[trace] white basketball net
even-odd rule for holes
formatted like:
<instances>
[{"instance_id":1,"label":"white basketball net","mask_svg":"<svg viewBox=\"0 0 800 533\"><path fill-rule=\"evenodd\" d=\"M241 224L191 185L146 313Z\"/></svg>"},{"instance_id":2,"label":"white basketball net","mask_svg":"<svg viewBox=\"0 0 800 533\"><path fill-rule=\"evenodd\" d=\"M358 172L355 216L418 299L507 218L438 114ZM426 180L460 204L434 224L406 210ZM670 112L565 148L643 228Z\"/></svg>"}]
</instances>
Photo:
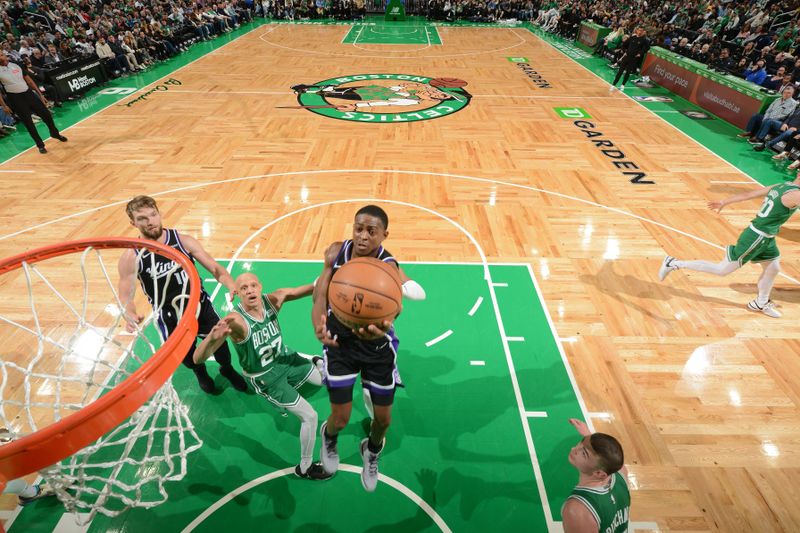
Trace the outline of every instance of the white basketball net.
<instances>
[{"instance_id":1,"label":"white basketball net","mask_svg":"<svg viewBox=\"0 0 800 533\"><path fill-rule=\"evenodd\" d=\"M131 334L126 332L120 299L99 250L88 248L81 254L71 254L31 264L0 277L0 424L9 430L13 438L19 438L45 427L81 409L123 381L155 353L161 343L154 324L164 300L154 302L155 311ZM186 472L186 456L203 444L169 379L135 414L90 446L40 472L69 511L78 513L78 523L88 523L97 512L114 517L130 507L153 507L167 500L165 482L181 480ZM157 289L163 293L172 276L184 274L177 265L158 280ZM188 283L183 283L184 293L169 304L180 315L189 293ZM122 252L121 248L102 251L114 265ZM150 306L146 303L138 303L139 310Z\"/></svg>"}]
</instances>

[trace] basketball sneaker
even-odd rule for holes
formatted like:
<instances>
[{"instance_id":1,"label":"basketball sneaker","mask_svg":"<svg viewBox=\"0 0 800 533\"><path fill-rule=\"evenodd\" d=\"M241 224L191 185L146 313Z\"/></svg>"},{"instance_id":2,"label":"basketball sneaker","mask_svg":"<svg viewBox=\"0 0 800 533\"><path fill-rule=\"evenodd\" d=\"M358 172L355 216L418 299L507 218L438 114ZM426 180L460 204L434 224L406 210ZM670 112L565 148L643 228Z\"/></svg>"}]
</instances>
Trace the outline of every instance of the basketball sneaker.
<instances>
[{"instance_id":1,"label":"basketball sneaker","mask_svg":"<svg viewBox=\"0 0 800 533\"><path fill-rule=\"evenodd\" d=\"M336 440L331 439L326 435L327 421L321 425L320 432L322 443L320 455L321 463L326 472L333 474L338 470L339 464L339 457L337 449L337 444Z\"/></svg>"},{"instance_id":2,"label":"basketball sneaker","mask_svg":"<svg viewBox=\"0 0 800 533\"><path fill-rule=\"evenodd\" d=\"M299 464L295 468L295 475L303 479L320 480L325 480L330 479L333 475L332 473L328 473L319 462L316 463L312 463L306 471L303 473Z\"/></svg>"},{"instance_id":3,"label":"basketball sneaker","mask_svg":"<svg viewBox=\"0 0 800 533\"><path fill-rule=\"evenodd\" d=\"M51 487L47 486L43 486L40 484L36 484L32 486L36 489L36 494L32 496L28 497L20 496L18 498L18 504L21 506L25 506L37 500L55 495L55 490Z\"/></svg>"},{"instance_id":4,"label":"basketball sneaker","mask_svg":"<svg viewBox=\"0 0 800 533\"><path fill-rule=\"evenodd\" d=\"M664 280L673 270L677 270L678 268L674 263L677 259L671 256L666 256L662 263L658 273L660 281L664 281Z\"/></svg>"},{"instance_id":5,"label":"basketball sneaker","mask_svg":"<svg viewBox=\"0 0 800 533\"><path fill-rule=\"evenodd\" d=\"M374 492L377 486L378 478L378 461L380 454L380 452L375 453L369 450L368 443L369 439L366 438L361 441L361 453L364 466L361 476L362 485L367 492Z\"/></svg>"},{"instance_id":6,"label":"basketball sneaker","mask_svg":"<svg viewBox=\"0 0 800 533\"><path fill-rule=\"evenodd\" d=\"M774 304L770 299L766 304L761 307L755 299L750 302L747 305L748 310L755 312L760 312L770 317L775 318L779 318L783 315L775 308Z\"/></svg>"}]
</instances>

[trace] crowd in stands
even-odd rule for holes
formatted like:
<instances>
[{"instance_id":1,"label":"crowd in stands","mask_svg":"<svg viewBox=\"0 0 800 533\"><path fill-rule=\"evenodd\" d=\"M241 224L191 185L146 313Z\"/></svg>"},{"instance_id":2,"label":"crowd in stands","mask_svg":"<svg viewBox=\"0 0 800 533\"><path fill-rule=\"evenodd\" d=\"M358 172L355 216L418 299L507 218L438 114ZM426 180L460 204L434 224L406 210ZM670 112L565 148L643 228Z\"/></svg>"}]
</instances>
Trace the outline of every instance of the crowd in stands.
<instances>
[{"instance_id":1,"label":"crowd in stands","mask_svg":"<svg viewBox=\"0 0 800 533\"><path fill-rule=\"evenodd\" d=\"M713 69L733 74L779 94L790 85L800 94L800 11L795 0L421 0L406 0L407 10L433 20L482 22L531 21L546 30L574 40L583 21L590 21L613 29L598 45L596 52L616 64L624 53L626 43L638 25L644 28L651 43L706 64ZM11 61L24 65L53 102L59 103L53 87L47 84L46 70L74 57L100 57L110 77L125 76L179 54L194 43L224 34L257 16L275 19L361 19L367 13L364 0L133 0L5 0L0 6L4 37L0 47ZM0 111L0 125L13 128L13 119Z\"/></svg>"},{"instance_id":2,"label":"crowd in stands","mask_svg":"<svg viewBox=\"0 0 800 533\"><path fill-rule=\"evenodd\" d=\"M0 16L4 38L0 43L0 50L13 62L23 66L52 103L58 107L61 103L54 87L48 83L46 72L76 58L99 58L104 64L106 72L111 78L132 74L187 50L191 44L226 33L249 21L258 13L263 16L263 6L250 0L237 0L214 2L199 0L92 0L70 1L10 0L0 4ZM0 110L0 136L6 136L14 127L14 118Z\"/></svg>"},{"instance_id":3,"label":"crowd in stands","mask_svg":"<svg viewBox=\"0 0 800 533\"><path fill-rule=\"evenodd\" d=\"M613 29L597 46L595 53L607 57L614 67L625 54L626 44L636 27L644 27L652 44L707 65L710 69L739 77L761 87L761 91L783 95L779 100L789 99L765 117L753 117L759 123L740 136L749 139L757 152L769 148L780 151L775 159L785 159L790 151L800 145L800 133L796 139L794 135L800 128L800 109L795 114L796 96L800 96L800 4L795 0L691 0L665 1L643 0L573 0L560 2L545 0L538 7L535 22L543 29L574 40L583 21L590 21ZM800 163L793 163L795 169Z\"/></svg>"}]
</instances>

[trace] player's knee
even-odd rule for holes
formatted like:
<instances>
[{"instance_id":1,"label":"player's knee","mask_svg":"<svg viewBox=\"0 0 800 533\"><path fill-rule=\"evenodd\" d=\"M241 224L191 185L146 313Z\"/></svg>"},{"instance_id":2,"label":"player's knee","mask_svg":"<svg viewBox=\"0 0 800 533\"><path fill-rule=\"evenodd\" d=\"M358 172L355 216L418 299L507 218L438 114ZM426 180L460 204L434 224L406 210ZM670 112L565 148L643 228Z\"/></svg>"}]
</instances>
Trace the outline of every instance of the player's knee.
<instances>
[{"instance_id":1,"label":"player's knee","mask_svg":"<svg viewBox=\"0 0 800 533\"><path fill-rule=\"evenodd\" d=\"M391 423L391 412L380 409L376 409L374 415L374 422L382 428L388 428Z\"/></svg>"},{"instance_id":2,"label":"player's knee","mask_svg":"<svg viewBox=\"0 0 800 533\"><path fill-rule=\"evenodd\" d=\"M349 414L332 414L329 420L328 424L333 427L336 432L343 430L347 425L349 421Z\"/></svg>"}]
</instances>

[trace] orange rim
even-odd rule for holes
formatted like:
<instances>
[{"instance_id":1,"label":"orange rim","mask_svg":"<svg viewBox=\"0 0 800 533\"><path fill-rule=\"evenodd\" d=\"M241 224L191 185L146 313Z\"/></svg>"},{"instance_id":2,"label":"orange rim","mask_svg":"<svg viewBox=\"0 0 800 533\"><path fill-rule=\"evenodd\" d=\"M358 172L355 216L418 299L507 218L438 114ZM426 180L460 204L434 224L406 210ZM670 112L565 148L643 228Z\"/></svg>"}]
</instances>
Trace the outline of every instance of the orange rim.
<instances>
[{"instance_id":1,"label":"orange rim","mask_svg":"<svg viewBox=\"0 0 800 533\"><path fill-rule=\"evenodd\" d=\"M51 258L79 252L91 247L97 249L126 248L148 248L177 262L189 276L190 282L189 302L176 328L156 353L128 378L99 398L79 411L61 420L13 442L0 446L0 483L26 475L56 463L84 448L121 423L132 414L160 388L179 366L188 350L195 341L198 329L196 317L199 303L200 279L196 269L188 257L174 249L155 241L120 237L109 237L78 240L39 248L0 261L0 275L21 268L23 262L34 263Z\"/></svg>"}]
</instances>

